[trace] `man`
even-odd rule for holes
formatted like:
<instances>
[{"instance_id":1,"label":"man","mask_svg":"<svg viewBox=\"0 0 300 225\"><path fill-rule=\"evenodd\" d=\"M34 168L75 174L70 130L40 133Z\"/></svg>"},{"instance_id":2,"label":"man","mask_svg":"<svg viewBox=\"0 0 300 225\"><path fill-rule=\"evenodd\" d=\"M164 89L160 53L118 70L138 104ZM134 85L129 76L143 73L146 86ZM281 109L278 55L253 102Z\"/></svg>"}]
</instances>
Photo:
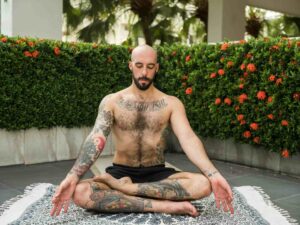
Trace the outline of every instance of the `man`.
<instances>
[{"instance_id":1,"label":"man","mask_svg":"<svg viewBox=\"0 0 300 225\"><path fill-rule=\"evenodd\" d=\"M100 103L98 115L93 129L83 144L83 148L75 164L58 188L52 200L53 204L51 215L59 215L63 207L66 213L71 197L77 206L102 212L160 212L176 214L187 214L195 217L199 214L196 209L189 201L202 198L209 195L213 191L218 209L222 206L224 211L233 213L232 201L233 197L231 189L227 182L216 169L208 158L202 143L192 130L186 116L184 107L180 100L175 97L167 95L155 88L152 82L159 68L156 51L150 46L145 45L134 48L128 68L132 71L132 84L128 88L107 96ZM188 158L201 170L204 175L186 172L180 172L164 166L165 133L169 124L173 130ZM113 160L113 166L108 167L103 175L79 182L80 178L100 155L105 145L106 139L111 131L115 147L115 154Z\"/></svg>"}]
</instances>

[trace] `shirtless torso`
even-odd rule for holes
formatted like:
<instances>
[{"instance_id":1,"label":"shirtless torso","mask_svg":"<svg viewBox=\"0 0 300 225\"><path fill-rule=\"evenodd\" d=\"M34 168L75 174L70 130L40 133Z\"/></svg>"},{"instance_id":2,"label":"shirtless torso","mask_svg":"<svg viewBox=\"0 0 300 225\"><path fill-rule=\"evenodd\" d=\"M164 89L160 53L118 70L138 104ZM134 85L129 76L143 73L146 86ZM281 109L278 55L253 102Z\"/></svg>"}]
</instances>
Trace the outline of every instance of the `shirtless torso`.
<instances>
[{"instance_id":1,"label":"shirtless torso","mask_svg":"<svg viewBox=\"0 0 300 225\"><path fill-rule=\"evenodd\" d=\"M171 97L164 94L157 90L154 97L149 101L141 101L129 93L127 89L112 96L111 99L114 102L112 112L113 110L113 119L114 121L111 129L115 146L115 153L113 161L115 163L135 167L145 167L152 166L164 163L164 151L166 147L166 135L171 113Z\"/></svg>"},{"instance_id":2,"label":"shirtless torso","mask_svg":"<svg viewBox=\"0 0 300 225\"><path fill-rule=\"evenodd\" d=\"M155 88L152 82L159 67L156 52L149 46L138 46L133 51L129 67L133 74L132 79L132 85L125 89L113 94L107 95L100 103L98 114L94 127L83 144L82 150L74 166L58 188L53 198L53 207L51 214L58 215L63 207L66 211L72 198L78 206L103 212L160 212L186 214L198 216L197 209L187 200L199 199L209 195L213 190L218 208L221 204L224 210L233 212L232 201L232 193L229 185L209 160L206 154L202 143L192 130L186 116L184 107L180 100L175 97L167 95ZM117 179L107 173L95 178L79 182L80 178L100 155L104 148L108 134L112 134L115 150L113 163L124 166L133 167L139 169L165 164L164 153L166 146L166 135L169 127L173 130L187 156L199 169L203 174L197 173L181 172L165 176L155 182L135 183L129 177Z\"/></svg>"}]
</instances>

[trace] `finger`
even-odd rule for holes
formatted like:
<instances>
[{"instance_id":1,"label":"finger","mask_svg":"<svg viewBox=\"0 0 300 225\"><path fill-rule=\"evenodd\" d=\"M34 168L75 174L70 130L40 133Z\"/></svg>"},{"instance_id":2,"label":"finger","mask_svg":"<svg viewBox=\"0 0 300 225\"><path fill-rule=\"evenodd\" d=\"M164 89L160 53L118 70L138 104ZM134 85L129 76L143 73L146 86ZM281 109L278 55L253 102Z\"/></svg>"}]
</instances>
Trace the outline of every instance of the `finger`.
<instances>
[{"instance_id":1,"label":"finger","mask_svg":"<svg viewBox=\"0 0 300 225\"><path fill-rule=\"evenodd\" d=\"M55 203L50 213L50 214L52 217L55 213L57 209L58 205L59 204Z\"/></svg>"},{"instance_id":2,"label":"finger","mask_svg":"<svg viewBox=\"0 0 300 225\"><path fill-rule=\"evenodd\" d=\"M70 202L70 200L67 200L64 205L64 213L67 213Z\"/></svg>"},{"instance_id":3,"label":"finger","mask_svg":"<svg viewBox=\"0 0 300 225\"><path fill-rule=\"evenodd\" d=\"M233 194L231 189L229 185L227 185L226 188L225 188L230 198L233 199Z\"/></svg>"},{"instance_id":4,"label":"finger","mask_svg":"<svg viewBox=\"0 0 300 225\"><path fill-rule=\"evenodd\" d=\"M56 210L56 208L57 207L53 206L50 212L50 215L53 216Z\"/></svg>"},{"instance_id":5,"label":"finger","mask_svg":"<svg viewBox=\"0 0 300 225\"><path fill-rule=\"evenodd\" d=\"M227 204L225 200L222 200L223 211L224 210L226 212L228 212L228 208Z\"/></svg>"},{"instance_id":6,"label":"finger","mask_svg":"<svg viewBox=\"0 0 300 225\"><path fill-rule=\"evenodd\" d=\"M216 206L219 210L220 208L220 200L216 199L215 202L216 202Z\"/></svg>"},{"instance_id":7,"label":"finger","mask_svg":"<svg viewBox=\"0 0 300 225\"><path fill-rule=\"evenodd\" d=\"M63 203L60 203L57 208L56 212L56 216L59 216L62 208L63 207Z\"/></svg>"},{"instance_id":8,"label":"finger","mask_svg":"<svg viewBox=\"0 0 300 225\"><path fill-rule=\"evenodd\" d=\"M234 210L233 206L231 202L227 202L227 204L232 215L233 213L234 215Z\"/></svg>"}]
</instances>

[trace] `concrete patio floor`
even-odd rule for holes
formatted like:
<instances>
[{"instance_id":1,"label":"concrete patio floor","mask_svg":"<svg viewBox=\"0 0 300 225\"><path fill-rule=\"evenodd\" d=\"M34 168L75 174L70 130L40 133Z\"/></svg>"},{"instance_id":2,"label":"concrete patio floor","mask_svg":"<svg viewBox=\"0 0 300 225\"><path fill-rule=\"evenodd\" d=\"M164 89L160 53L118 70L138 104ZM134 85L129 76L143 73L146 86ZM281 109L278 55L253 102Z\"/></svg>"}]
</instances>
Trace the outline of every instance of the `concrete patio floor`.
<instances>
[{"instance_id":1,"label":"concrete patio floor","mask_svg":"<svg viewBox=\"0 0 300 225\"><path fill-rule=\"evenodd\" d=\"M279 207L288 211L293 218L300 222L300 178L292 177L275 173L271 171L248 167L231 163L213 160L213 163L229 182L233 186L243 186L245 185L258 186L262 187L266 194L270 196L272 201ZM46 163L31 165L21 165L0 167L0 204L15 196L23 193L25 187L33 183L45 183L59 184L70 169L74 163L74 159L73 160L65 161ZM178 168L185 171L196 172L199 170L190 162L184 154L174 153L168 153L166 156L166 160ZM86 178L94 176L90 171L85 176Z\"/></svg>"}]
</instances>

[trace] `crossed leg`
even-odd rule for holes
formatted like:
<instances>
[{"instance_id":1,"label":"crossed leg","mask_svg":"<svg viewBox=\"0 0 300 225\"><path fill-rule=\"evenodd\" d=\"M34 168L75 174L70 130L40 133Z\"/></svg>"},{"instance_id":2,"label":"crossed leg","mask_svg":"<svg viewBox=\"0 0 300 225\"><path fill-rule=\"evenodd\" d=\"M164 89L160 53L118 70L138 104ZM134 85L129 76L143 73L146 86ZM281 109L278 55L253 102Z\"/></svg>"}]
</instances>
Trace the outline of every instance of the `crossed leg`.
<instances>
[{"instance_id":1,"label":"crossed leg","mask_svg":"<svg viewBox=\"0 0 300 225\"><path fill-rule=\"evenodd\" d=\"M181 172L170 176L164 180L156 182L146 183L132 183L130 178L126 178L116 179L108 174L104 174L91 179L80 182L77 186L73 197L74 203L83 208L96 210L102 212L158 212L174 214L187 214L193 216L199 215L196 209L188 200L199 199L209 195L211 193L211 189L209 181L203 175L183 172Z\"/></svg>"}]
</instances>

